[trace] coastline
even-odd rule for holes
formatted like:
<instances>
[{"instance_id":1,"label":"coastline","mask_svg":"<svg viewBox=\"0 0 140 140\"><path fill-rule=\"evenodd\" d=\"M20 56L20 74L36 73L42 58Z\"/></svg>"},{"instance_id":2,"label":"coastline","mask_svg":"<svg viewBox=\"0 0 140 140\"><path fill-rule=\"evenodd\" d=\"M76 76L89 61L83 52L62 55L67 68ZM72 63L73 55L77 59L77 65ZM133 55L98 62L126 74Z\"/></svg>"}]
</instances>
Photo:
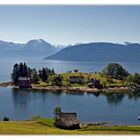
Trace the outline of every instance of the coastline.
<instances>
[{"instance_id":1,"label":"coastline","mask_svg":"<svg viewBox=\"0 0 140 140\"><path fill-rule=\"evenodd\" d=\"M88 92L86 93L91 92L95 93L100 92L126 92L130 91L130 87L125 87L123 86L119 87L115 86L117 87L111 87L100 89L95 88L81 87L75 87L61 86L62 87L54 86L40 86L34 85L36 86L33 86L30 88L27 89L39 90L43 90L56 91L62 91L60 90L65 91L71 91ZM5 83L0 83L0 87L9 87L9 86L14 88L18 88L20 87L16 86L11 82L3 82Z\"/></svg>"},{"instance_id":2,"label":"coastline","mask_svg":"<svg viewBox=\"0 0 140 140\"><path fill-rule=\"evenodd\" d=\"M98 93L96 92L126 92L130 90L130 88L128 87L116 87L110 88L112 87L100 89L95 88L81 87L62 87L64 86L60 87L52 86L45 87L41 87L33 86L32 89L40 90L44 90L57 91L61 91L59 90L66 91L74 91L85 92L89 93L88 92Z\"/></svg>"}]
</instances>

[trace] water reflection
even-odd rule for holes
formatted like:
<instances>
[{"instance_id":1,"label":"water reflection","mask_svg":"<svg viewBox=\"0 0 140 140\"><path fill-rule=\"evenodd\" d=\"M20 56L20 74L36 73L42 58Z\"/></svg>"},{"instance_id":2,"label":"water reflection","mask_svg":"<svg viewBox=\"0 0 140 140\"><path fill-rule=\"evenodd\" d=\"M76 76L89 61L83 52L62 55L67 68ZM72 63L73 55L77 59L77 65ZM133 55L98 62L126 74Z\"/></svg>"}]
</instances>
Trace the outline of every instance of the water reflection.
<instances>
[{"instance_id":1,"label":"water reflection","mask_svg":"<svg viewBox=\"0 0 140 140\"><path fill-rule=\"evenodd\" d=\"M91 92L86 93L88 94L96 96L94 97L99 97L101 94L102 93L96 92L97 93Z\"/></svg>"},{"instance_id":2,"label":"water reflection","mask_svg":"<svg viewBox=\"0 0 140 140\"><path fill-rule=\"evenodd\" d=\"M104 95L106 98L109 104L114 104L115 105L122 102L122 101L125 96L125 94L121 93L104 93Z\"/></svg>"},{"instance_id":3,"label":"water reflection","mask_svg":"<svg viewBox=\"0 0 140 140\"><path fill-rule=\"evenodd\" d=\"M72 111L77 112L78 116L79 114L79 119L83 121L103 121L107 120L117 122L125 122L125 121L129 123L137 123L136 116L140 115L139 114L139 110L140 96L140 92L118 93L92 93L68 91L60 91L52 92L45 90L38 90L22 89L8 88L4 88L3 87L1 96L2 97L9 103L10 109L8 108L6 109L8 113L8 116L14 120L21 120L30 119L33 117L31 116L39 115L42 117L53 117L53 109L57 106L61 106L63 111ZM1 106L7 106L7 103L3 102L2 103L3 99L1 97L0 109L1 114L4 114L4 107ZM119 117L119 114L121 114L121 117Z\"/></svg>"},{"instance_id":4,"label":"water reflection","mask_svg":"<svg viewBox=\"0 0 140 140\"><path fill-rule=\"evenodd\" d=\"M91 92L85 93L87 92L75 91L65 91L65 92L60 90L51 92L47 90L41 89L43 90L25 89L20 89L12 88L11 90L13 94L11 95L13 95L13 99L15 107L19 106L23 107L27 107L25 106L33 99L42 98L42 100L44 103L46 98L47 100L47 94L52 94L53 98L59 98L59 96L63 95L61 94L66 95L79 96L88 95L92 95L97 98L101 97L99 96L101 95L105 96L106 99L109 104L117 105L117 104L121 103L126 96L129 98L127 99L131 99L138 100L140 97L140 91L135 92L119 93L110 93L104 92L106 93L102 93L96 92L98 93Z\"/></svg>"},{"instance_id":5,"label":"water reflection","mask_svg":"<svg viewBox=\"0 0 140 140\"><path fill-rule=\"evenodd\" d=\"M127 95L130 100L131 99L138 100L140 97L140 90L135 90L137 91L129 92Z\"/></svg>"},{"instance_id":6,"label":"water reflection","mask_svg":"<svg viewBox=\"0 0 140 140\"><path fill-rule=\"evenodd\" d=\"M15 107L19 106L22 107L26 107L27 103L30 99L30 93L29 95L30 91L25 90L21 90L14 88L12 90L13 95L12 93L13 97L13 99Z\"/></svg>"}]
</instances>

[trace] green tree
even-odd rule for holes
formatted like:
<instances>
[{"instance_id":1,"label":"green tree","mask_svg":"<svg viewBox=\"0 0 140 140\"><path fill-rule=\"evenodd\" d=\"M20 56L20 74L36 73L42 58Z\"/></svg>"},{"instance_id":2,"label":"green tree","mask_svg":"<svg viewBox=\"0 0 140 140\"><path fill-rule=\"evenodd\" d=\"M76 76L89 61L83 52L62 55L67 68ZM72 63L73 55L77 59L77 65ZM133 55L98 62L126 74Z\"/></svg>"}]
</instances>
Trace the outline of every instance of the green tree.
<instances>
[{"instance_id":1,"label":"green tree","mask_svg":"<svg viewBox=\"0 0 140 140\"><path fill-rule=\"evenodd\" d=\"M42 71L42 81L46 82L48 79L48 73L47 69L43 68Z\"/></svg>"},{"instance_id":2,"label":"green tree","mask_svg":"<svg viewBox=\"0 0 140 140\"><path fill-rule=\"evenodd\" d=\"M131 84L136 84L140 85L140 74L138 73L133 73L135 74L131 74L127 77L127 81Z\"/></svg>"},{"instance_id":3,"label":"green tree","mask_svg":"<svg viewBox=\"0 0 140 140\"><path fill-rule=\"evenodd\" d=\"M59 75L58 75L54 77L53 80L53 85L55 85L61 87L63 83L63 77Z\"/></svg>"},{"instance_id":4,"label":"green tree","mask_svg":"<svg viewBox=\"0 0 140 140\"><path fill-rule=\"evenodd\" d=\"M77 69L72 70L76 73L80 70Z\"/></svg>"},{"instance_id":5,"label":"green tree","mask_svg":"<svg viewBox=\"0 0 140 140\"><path fill-rule=\"evenodd\" d=\"M111 77L111 78L122 79L128 76L129 72L128 74L128 70L127 72L120 64L116 63L111 63L107 65L103 71L103 75L104 74Z\"/></svg>"},{"instance_id":6,"label":"green tree","mask_svg":"<svg viewBox=\"0 0 140 140\"><path fill-rule=\"evenodd\" d=\"M30 77L31 75L31 69L28 67L27 66L25 62L24 64L22 63L18 64L20 65L16 64L13 66L13 71L11 75L11 78L15 85L16 83L17 85L19 77Z\"/></svg>"},{"instance_id":7,"label":"green tree","mask_svg":"<svg viewBox=\"0 0 140 140\"><path fill-rule=\"evenodd\" d=\"M31 77L32 83L36 83L34 84L38 83L39 79L39 77L37 73L37 70L35 68L31 70Z\"/></svg>"},{"instance_id":8,"label":"green tree","mask_svg":"<svg viewBox=\"0 0 140 140\"><path fill-rule=\"evenodd\" d=\"M55 116L55 120L58 120L59 116L60 115L62 111L61 112L61 107L55 107L53 112Z\"/></svg>"},{"instance_id":9,"label":"green tree","mask_svg":"<svg viewBox=\"0 0 140 140\"><path fill-rule=\"evenodd\" d=\"M9 121L10 119L9 118L4 116L3 121Z\"/></svg>"},{"instance_id":10,"label":"green tree","mask_svg":"<svg viewBox=\"0 0 140 140\"><path fill-rule=\"evenodd\" d=\"M21 62L19 65L19 76L24 77L25 76L24 73L25 73L24 70L24 66Z\"/></svg>"},{"instance_id":11,"label":"green tree","mask_svg":"<svg viewBox=\"0 0 140 140\"><path fill-rule=\"evenodd\" d=\"M13 68L13 73L11 74L11 78L15 85L16 84L18 83L19 73L19 68L18 64L15 64Z\"/></svg>"},{"instance_id":12,"label":"green tree","mask_svg":"<svg viewBox=\"0 0 140 140\"><path fill-rule=\"evenodd\" d=\"M44 68L41 70L39 70L39 78L43 81L45 82L48 81L49 75L54 75L55 73L53 68L52 70L48 68Z\"/></svg>"}]
</instances>

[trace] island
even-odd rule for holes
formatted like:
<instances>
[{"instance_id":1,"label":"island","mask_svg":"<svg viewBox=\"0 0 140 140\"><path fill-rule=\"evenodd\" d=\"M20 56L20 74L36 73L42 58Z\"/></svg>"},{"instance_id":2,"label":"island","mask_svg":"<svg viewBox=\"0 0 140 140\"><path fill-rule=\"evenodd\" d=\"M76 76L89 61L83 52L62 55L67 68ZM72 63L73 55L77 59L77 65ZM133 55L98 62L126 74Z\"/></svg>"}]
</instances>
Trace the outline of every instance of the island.
<instances>
[{"instance_id":1,"label":"island","mask_svg":"<svg viewBox=\"0 0 140 140\"><path fill-rule=\"evenodd\" d=\"M93 72L80 72L77 68L72 71L68 71L64 73L55 73L54 69L44 68L40 70L36 70L35 68L31 68L26 65L26 63L21 63L19 64L15 64L13 67L13 71L11 75L11 77L12 81L10 82L0 83L0 87L7 86L11 86L15 88L26 88L38 90L45 90L56 91L60 90L69 91L90 92L124 92L138 90L140 86L140 73L136 73L130 74L124 67L117 63L109 63L101 72L97 72L93 70Z\"/></svg>"}]
</instances>

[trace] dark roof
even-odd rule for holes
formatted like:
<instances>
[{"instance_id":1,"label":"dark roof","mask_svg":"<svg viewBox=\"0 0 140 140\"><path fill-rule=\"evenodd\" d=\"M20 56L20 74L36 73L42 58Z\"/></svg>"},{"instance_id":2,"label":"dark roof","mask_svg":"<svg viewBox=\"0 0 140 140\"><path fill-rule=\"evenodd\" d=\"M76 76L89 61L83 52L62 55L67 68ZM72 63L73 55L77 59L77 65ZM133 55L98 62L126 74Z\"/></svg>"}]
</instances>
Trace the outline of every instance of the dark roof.
<instances>
[{"instance_id":1,"label":"dark roof","mask_svg":"<svg viewBox=\"0 0 140 140\"><path fill-rule=\"evenodd\" d=\"M57 126L67 127L71 127L80 123L80 122L77 118L77 117L76 113L66 113L62 112L59 116L59 119L56 124L57 124Z\"/></svg>"}]
</instances>

